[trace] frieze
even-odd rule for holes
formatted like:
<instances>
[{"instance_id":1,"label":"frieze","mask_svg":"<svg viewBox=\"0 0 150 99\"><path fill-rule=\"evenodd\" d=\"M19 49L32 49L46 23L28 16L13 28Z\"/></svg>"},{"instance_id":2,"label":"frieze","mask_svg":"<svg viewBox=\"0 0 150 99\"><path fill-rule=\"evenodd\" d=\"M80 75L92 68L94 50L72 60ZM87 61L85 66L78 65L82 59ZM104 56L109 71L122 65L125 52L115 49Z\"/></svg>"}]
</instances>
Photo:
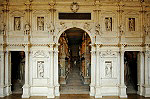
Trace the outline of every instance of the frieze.
<instances>
[{"instance_id":1,"label":"frieze","mask_svg":"<svg viewBox=\"0 0 150 99\"><path fill-rule=\"evenodd\" d=\"M117 57L117 52L111 51L112 50L108 50L106 51L102 51L100 54L101 57Z\"/></svg>"},{"instance_id":2,"label":"frieze","mask_svg":"<svg viewBox=\"0 0 150 99\"><path fill-rule=\"evenodd\" d=\"M48 58L48 57L43 50L40 50L36 51L34 54L33 52L33 57L36 58Z\"/></svg>"}]
</instances>

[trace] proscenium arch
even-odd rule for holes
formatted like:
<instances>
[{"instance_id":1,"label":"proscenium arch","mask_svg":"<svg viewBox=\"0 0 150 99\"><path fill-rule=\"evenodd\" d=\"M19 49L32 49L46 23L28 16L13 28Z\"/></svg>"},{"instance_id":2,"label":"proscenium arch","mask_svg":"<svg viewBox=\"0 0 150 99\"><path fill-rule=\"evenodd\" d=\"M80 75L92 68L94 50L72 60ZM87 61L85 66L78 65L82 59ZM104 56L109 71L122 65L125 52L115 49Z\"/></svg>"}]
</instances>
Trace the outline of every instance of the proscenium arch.
<instances>
[{"instance_id":1,"label":"proscenium arch","mask_svg":"<svg viewBox=\"0 0 150 99\"><path fill-rule=\"evenodd\" d=\"M61 30L57 35L56 43L58 44L59 43L59 39L62 33L63 33L67 30L74 28L80 29L84 31L89 35L91 42L92 45L94 42L93 36L92 33L91 33L87 30L81 27L76 27L78 26L74 27L71 27Z\"/></svg>"}]
</instances>

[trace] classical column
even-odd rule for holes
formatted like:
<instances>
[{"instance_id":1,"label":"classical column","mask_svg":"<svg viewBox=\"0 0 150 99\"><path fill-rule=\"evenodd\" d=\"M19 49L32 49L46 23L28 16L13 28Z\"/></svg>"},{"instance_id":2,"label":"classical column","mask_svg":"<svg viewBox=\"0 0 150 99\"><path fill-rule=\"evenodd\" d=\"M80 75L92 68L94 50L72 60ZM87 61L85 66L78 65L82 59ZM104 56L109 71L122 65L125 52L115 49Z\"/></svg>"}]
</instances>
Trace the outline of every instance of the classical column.
<instances>
[{"instance_id":1,"label":"classical column","mask_svg":"<svg viewBox=\"0 0 150 99\"><path fill-rule=\"evenodd\" d=\"M145 52L144 63L145 64L144 71L144 93L143 93L145 97L150 97L150 91L149 93L150 88L149 81L149 73L150 69L148 68L149 66L149 61L148 63L149 59L150 58L148 58L150 54L150 52L148 50L148 46L146 46L146 50L147 49Z\"/></svg>"},{"instance_id":2,"label":"classical column","mask_svg":"<svg viewBox=\"0 0 150 99\"><path fill-rule=\"evenodd\" d=\"M4 56L5 58L4 53L3 51L0 51L0 97L4 97L5 96L4 93Z\"/></svg>"},{"instance_id":3,"label":"classical column","mask_svg":"<svg viewBox=\"0 0 150 99\"><path fill-rule=\"evenodd\" d=\"M120 63L121 67L120 65L121 69L120 67L121 71L120 69L121 73L120 71L120 78L121 76L120 81L121 79L120 84L120 98L127 98L126 90L126 86L124 82L124 55L125 51L120 51Z\"/></svg>"},{"instance_id":4,"label":"classical column","mask_svg":"<svg viewBox=\"0 0 150 99\"><path fill-rule=\"evenodd\" d=\"M140 65L139 63L138 76L138 93L139 95L143 95L143 91L144 81L144 53L141 51L139 54L139 61Z\"/></svg>"},{"instance_id":5,"label":"classical column","mask_svg":"<svg viewBox=\"0 0 150 99\"><path fill-rule=\"evenodd\" d=\"M53 44L50 44L50 52L49 50L50 56L50 70L49 75L48 88L48 93L47 98L54 98L55 97L54 93L55 95L54 90L54 66L53 68L54 64L53 61L54 63L53 57L54 59L53 55L54 57Z\"/></svg>"},{"instance_id":6,"label":"classical column","mask_svg":"<svg viewBox=\"0 0 150 99\"><path fill-rule=\"evenodd\" d=\"M59 85L59 80L58 67L58 46L60 45L57 44L54 51L54 78L55 92L55 96L60 96L59 89L60 83Z\"/></svg>"},{"instance_id":7,"label":"classical column","mask_svg":"<svg viewBox=\"0 0 150 99\"><path fill-rule=\"evenodd\" d=\"M5 87L5 92L7 96L11 94L12 93L11 90L11 59L10 52L8 51L6 51L5 56L6 56L5 59L5 85L6 89Z\"/></svg>"},{"instance_id":8,"label":"classical column","mask_svg":"<svg viewBox=\"0 0 150 99\"><path fill-rule=\"evenodd\" d=\"M29 66L29 53L28 46L25 46L25 50L26 48L25 53L25 83L23 87L23 93L22 98L29 98L30 96L30 92L29 79L30 75L29 77L29 69L30 71Z\"/></svg>"},{"instance_id":9,"label":"classical column","mask_svg":"<svg viewBox=\"0 0 150 99\"><path fill-rule=\"evenodd\" d=\"M91 78L90 91L90 96L95 96L95 80L96 74L95 76L96 72L95 70L96 66L96 53L93 49L91 52Z\"/></svg>"},{"instance_id":10,"label":"classical column","mask_svg":"<svg viewBox=\"0 0 150 99\"><path fill-rule=\"evenodd\" d=\"M95 98L102 98L101 89L102 91L101 86L101 82L100 84L101 80L100 77L101 79L100 70L100 54L99 45L97 46L96 57L96 69L95 67L96 71L96 80L95 93Z\"/></svg>"}]
</instances>

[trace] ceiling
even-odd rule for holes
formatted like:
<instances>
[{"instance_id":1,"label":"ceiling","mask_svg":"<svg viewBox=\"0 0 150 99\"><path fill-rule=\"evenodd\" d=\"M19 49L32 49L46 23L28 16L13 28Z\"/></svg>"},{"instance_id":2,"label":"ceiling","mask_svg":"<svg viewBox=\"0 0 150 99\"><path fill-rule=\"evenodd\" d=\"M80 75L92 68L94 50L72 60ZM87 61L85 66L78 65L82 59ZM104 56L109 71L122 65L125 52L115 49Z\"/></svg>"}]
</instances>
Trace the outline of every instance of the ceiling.
<instances>
[{"instance_id":1,"label":"ceiling","mask_svg":"<svg viewBox=\"0 0 150 99\"><path fill-rule=\"evenodd\" d=\"M85 32L85 31L78 28L72 28L65 31L65 32L67 36L69 45L78 45L82 43L82 37Z\"/></svg>"}]
</instances>

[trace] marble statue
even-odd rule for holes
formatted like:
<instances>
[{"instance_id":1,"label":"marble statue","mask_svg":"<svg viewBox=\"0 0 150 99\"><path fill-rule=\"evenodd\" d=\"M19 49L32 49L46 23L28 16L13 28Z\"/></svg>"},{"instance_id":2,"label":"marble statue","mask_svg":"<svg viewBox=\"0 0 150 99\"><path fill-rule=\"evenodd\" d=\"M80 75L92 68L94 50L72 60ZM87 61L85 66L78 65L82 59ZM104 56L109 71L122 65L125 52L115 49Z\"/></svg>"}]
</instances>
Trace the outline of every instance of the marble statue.
<instances>
[{"instance_id":1,"label":"marble statue","mask_svg":"<svg viewBox=\"0 0 150 99\"><path fill-rule=\"evenodd\" d=\"M109 18L105 18L105 23L106 31L112 31L112 18L110 16Z\"/></svg>"},{"instance_id":2,"label":"marble statue","mask_svg":"<svg viewBox=\"0 0 150 99\"><path fill-rule=\"evenodd\" d=\"M37 20L37 27L38 25L37 29L39 30L42 30L43 32L44 28L44 17L38 17Z\"/></svg>"},{"instance_id":3,"label":"marble statue","mask_svg":"<svg viewBox=\"0 0 150 99\"><path fill-rule=\"evenodd\" d=\"M129 31L135 31L135 18L129 18Z\"/></svg>"},{"instance_id":4,"label":"marble statue","mask_svg":"<svg viewBox=\"0 0 150 99\"><path fill-rule=\"evenodd\" d=\"M38 64L38 76L39 78L43 78L44 76L44 62L43 61L39 61Z\"/></svg>"},{"instance_id":5,"label":"marble statue","mask_svg":"<svg viewBox=\"0 0 150 99\"><path fill-rule=\"evenodd\" d=\"M112 76L112 67L111 63L106 63L105 71L105 75L107 78L111 78Z\"/></svg>"},{"instance_id":6,"label":"marble statue","mask_svg":"<svg viewBox=\"0 0 150 99\"><path fill-rule=\"evenodd\" d=\"M20 30L21 28L21 26L20 17L15 17L14 19L15 25L14 23L15 27L14 25L14 30Z\"/></svg>"}]
</instances>

